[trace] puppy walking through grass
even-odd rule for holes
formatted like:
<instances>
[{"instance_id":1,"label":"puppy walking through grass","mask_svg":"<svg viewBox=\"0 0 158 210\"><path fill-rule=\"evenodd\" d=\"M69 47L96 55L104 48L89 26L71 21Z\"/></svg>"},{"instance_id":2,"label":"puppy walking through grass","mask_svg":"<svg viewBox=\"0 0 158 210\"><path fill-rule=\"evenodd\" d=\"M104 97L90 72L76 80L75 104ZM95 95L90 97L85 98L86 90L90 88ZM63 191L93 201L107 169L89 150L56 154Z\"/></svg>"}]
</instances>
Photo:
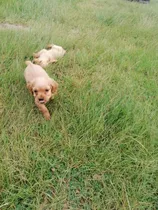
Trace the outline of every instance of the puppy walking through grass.
<instances>
[{"instance_id":1,"label":"puppy walking through grass","mask_svg":"<svg viewBox=\"0 0 158 210\"><path fill-rule=\"evenodd\" d=\"M24 75L27 85L27 87L30 91L31 93L34 97L36 106L37 106L42 113L46 120L50 120L50 114L48 110L45 105L57 92L58 87L58 83L56 81L49 77L49 76L46 72L41 66L34 64L30 61L27 61L25 62L27 66L25 70Z\"/></svg>"}]
</instances>

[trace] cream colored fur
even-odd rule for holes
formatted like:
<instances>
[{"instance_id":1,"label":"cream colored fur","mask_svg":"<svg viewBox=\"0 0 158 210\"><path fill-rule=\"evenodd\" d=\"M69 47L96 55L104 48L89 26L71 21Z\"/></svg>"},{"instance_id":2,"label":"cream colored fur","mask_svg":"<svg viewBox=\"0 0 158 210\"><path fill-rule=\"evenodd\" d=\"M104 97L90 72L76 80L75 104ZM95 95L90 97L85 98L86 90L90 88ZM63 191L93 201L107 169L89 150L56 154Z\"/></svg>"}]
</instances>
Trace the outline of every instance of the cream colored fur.
<instances>
[{"instance_id":1,"label":"cream colored fur","mask_svg":"<svg viewBox=\"0 0 158 210\"><path fill-rule=\"evenodd\" d=\"M52 63L57 62L57 58L58 59L64 56L66 52L66 50L65 50L60 46L59 46L52 44L53 45L48 45L47 49L42 49L42 50L38 52L33 54L34 58L33 62L40 65L40 66L45 67L49 64Z\"/></svg>"}]
</instances>

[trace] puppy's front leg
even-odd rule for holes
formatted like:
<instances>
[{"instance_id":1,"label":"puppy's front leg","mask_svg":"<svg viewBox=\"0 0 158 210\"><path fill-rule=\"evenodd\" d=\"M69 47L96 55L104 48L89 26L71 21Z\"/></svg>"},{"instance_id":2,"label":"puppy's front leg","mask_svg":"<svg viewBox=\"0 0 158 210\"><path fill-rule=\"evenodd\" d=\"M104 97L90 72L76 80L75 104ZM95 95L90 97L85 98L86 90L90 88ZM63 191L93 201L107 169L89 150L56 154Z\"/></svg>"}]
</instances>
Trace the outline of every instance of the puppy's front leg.
<instances>
[{"instance_id":1,"label":"puppy's front leg","mask_svg":"<svg viewBox=\"0 0 158 210\"><path fill-rule=\"evenodd\" d=\"M35 103L38 108L42 113L46 120L50 120L50 114L48 110L44 104L41 104L37 102L35 102Z\"/></svg>"}]
</instances>

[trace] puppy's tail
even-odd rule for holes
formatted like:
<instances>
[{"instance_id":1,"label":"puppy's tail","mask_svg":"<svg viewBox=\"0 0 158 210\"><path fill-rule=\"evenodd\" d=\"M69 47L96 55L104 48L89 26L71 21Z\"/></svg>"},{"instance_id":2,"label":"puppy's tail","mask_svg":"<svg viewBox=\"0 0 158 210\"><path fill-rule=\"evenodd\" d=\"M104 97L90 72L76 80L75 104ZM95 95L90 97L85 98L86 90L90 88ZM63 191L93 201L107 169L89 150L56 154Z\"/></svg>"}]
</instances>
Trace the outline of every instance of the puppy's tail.
<instances>
[{"instance_id":1,"label":"puppy's tail","mask_svg":"<svg viewBox=\"0 0 158 210\"><path fill-rule=\"evenodd\" d=\"M25 63L27 66L31 64L34 64L30 61L25 61Z\"/></svg>"}]
</instances>

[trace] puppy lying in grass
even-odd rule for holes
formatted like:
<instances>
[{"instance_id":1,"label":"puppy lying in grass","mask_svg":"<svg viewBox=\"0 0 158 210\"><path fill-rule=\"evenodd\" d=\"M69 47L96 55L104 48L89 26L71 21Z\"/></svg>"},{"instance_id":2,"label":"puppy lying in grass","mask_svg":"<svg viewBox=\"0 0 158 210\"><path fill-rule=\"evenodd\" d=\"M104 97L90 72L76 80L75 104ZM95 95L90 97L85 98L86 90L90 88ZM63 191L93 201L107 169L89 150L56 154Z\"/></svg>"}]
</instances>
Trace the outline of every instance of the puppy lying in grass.
<instances>
[{"instance_id":1,"label":"puppy lying in grass","mask_svg":"<svg viewBox=\"0 0 158 210\"><path fill-rule=\"evenodd\" d=\"M48 76L48 75L42 67L38 65L33 64L31 61L26 61L26 64L27 66L25 70L24 75L27 85L27 87L30 91L34 97L36 106L37 106L44 116L46 120L50 120L50 114L48 110L45 105L52 97L53 96L57 93L58 83L54 80Z\"/></svg>"},{"instance_id":2,"label":"puppy lying in grass","mask_svg":"<svg viewBox=\"0 0 158 210\"><path fill-rule=\"evenodd\" d=\"M47 49L42 49L42 50L38 52L33 54L34 59L33 62L43 67L45 67L50 63L58 62L57 61L57 59L63 57L66 52L66 50L65 50L60 46L59 46L52 44L53 45L48 45Z\"/></svg>"}]
</instances>

